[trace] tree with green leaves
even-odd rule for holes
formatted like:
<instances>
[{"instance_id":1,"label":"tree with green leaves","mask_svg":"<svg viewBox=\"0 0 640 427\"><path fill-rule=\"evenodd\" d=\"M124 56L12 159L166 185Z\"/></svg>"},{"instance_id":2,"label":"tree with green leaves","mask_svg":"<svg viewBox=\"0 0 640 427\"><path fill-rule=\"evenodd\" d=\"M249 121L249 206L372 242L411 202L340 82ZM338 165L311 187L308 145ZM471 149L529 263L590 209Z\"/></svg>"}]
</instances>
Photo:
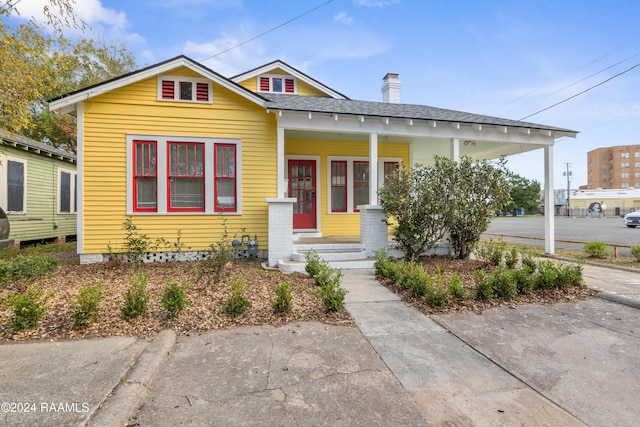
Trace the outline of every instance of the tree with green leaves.
<instances>
[{"instance_id":1,"label":"tree with green leaves","mask_svg":"<svg viewBox=\"0 0 640 427\"><path fill-rule=\"evenodd\" d=\"M524 209L526 214L533 214L538 212L540 204L540 183L535 180L529 180L524 177L509 171L507 178L511 186L511 201L499 210L510 213L515 215L517 209L522 208Z\"/></svg>"},{"instance_id":2,"label":"tree with green leaves","mask_svg":"<svg viewBox=\"0 0 640 427\"><path fill-rule=\"evenodd\" d=\"M459 162L436 156L434 166L415 165L401 170L379 193L379 200L385 214L397 220L397 227L394 233L394 238L398 246L409 259L433 248L448 232L455 258L467 259L472 249L488 226L495 211L509 201L509 183L506 178L507 171L504 158L495 162L485 161L474 162L468 157L462 157Z\"/></svg>"},{"instance_id":3,"label":"tree with green leaves","mask_svg":"<svg viewBox=\"0 0 640 427\"><path fill-rule=\"evenodd\" d=\"M0 68L0 126L9 131L22 134L36 140L73 151L76 145L76 125L73 117L48 110L47 100L58 96L132 71L137 68L134 55L122 44L109 44L102 40L81 39L74 43L62 36L63 27L84 28L84 23L78 20L73 12L74 0L50 0L43 10L54 33L49 33L32 21L13 27L6 26L0 19L0 55L3 59L3 64ZM0 11L0 16L10 16L16 12L15 3L8 2Z\"/></svg>"}]
</instances>

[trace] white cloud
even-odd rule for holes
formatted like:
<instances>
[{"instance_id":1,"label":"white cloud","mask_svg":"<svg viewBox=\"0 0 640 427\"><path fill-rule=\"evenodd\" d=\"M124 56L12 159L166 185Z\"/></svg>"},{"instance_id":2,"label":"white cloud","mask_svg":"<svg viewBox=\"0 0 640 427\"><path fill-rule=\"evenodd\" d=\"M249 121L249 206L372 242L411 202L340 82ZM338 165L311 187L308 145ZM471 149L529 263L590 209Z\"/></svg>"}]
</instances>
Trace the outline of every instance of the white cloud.
<instances>
[{"instance_id":1,"label":"white cloud","mask_svg":"<svg viewBox=\"0 0 640 427\"><path fill-rule=\"evenodd\" d=\"M353 20L353 18L349 16L348 15L346 11L342 11L334 16L334 21L345 24L351 24Z\"/></svg>"},{"instance_id":2,"label":"white cloud","mask_svg":"<svg viewBox=\"0 0 640 427\"><path fill-rule=\"evenodd\" d=\"M197 61L201 61L204 65L225 76L229 77L252 68L257 65L261 65L277 58L265 57L263 47L260 42L254 41L243 46L235 47L244 41L234 36L229 35L225 35L221 38L202 43L198 43L190 40L183 43L183 53L188 56Z\"/></svg>"},{"instance_id":3,"label":"white cloud","mask_svg":"<svg viewBox=\"0 0 640 427\"><path fill-rule=\"evenodd\" d=\"M122 29L127 26L127 22L126 13L107 8L102 6L101 0L82 0L77 2L73 6L73 10L78 18L90 25L99 24ZM44 0L31 0L27 2L19 2L16 6L21 18L26 19L34 18L37 23L46 24L47 20L44 14L44 7L47 6L51 7L48 1Z\"/></svg>"},{"instance_id":4,"label":"white cloud","mask_svg":"<svg viewBox=\"0 0 640 427\"><path fill-rule=\"evenodd\" d=\"M358 6L371 7L381 7L391 6L395 4L399 4L402 0L354 0L354 4Z\"/></svg>"}]
</instances>

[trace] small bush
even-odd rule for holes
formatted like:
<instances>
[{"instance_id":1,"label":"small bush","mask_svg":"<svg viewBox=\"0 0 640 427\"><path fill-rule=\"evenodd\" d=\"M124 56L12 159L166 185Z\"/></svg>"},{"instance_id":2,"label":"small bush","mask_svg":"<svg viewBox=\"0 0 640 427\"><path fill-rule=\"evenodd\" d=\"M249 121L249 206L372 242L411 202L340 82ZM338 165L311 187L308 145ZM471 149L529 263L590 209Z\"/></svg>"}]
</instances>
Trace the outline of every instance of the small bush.
<instances>
[{"instance_id":1,"label":"small bush","mask_svg":"<svg viewBox=\"0 0 640 427\"><path fill-rule=\"evenodd\" d=\"M493 282L492 277L489 273L483 270L475 270L474 273L475 293L476 291L475 299L480 300L488 300L494 298Z\"/></svg>"},{"instance_id":2,"label":"small bush","mask_svg":"<svg viewBox=\"0 0 640 427\"><path fill-rule=\"evenodd\" d=\"M234 278L231 284L231 291L229 297L224 302L224 312L231 317L235 317L244 313L251 305L250 301L244 296L244 285L241 278Z\"/></svg>"},{"instance_id":3,"label":"small bush","mask_svg":"<svg viewBox=\"0 0 640 427\"><path fill-rule=\"evenodd\" d=\"M316 251L310 249L305 255L305 259L306 263L305 270L309 275L311 277L316 277L328 266L325 261L320 258Z\"/></svg>"},{"instance_id":4,"label":"small bush","mask_svg":"<svg viewBox=\"0 0 640 427\"><path fill-rule=\"evenodd\" d=\"M130 278L131 285L128 289L125 295L125 300L121 310L122 316L128 320L138 317L146 313L150 296L146 290L147 282L147 276L141 272L133 273Z\"/></svg>"},{"instance_id":5,"label":"small bush","mask_svg":"<svg viewBox=\"0 0 640 427\"><path fill-rule=\"evenodd\" d=\"M317 276L316 275L315 281L318 286L332 285L336 283L340 283L343 273L341 270L332 268L326 264L321 264L320 270Z\"/></svg>"},{"instance_id":6,"label":"small bush","mask_svg":"<svg viewBox=\"0 0 640 427\"><path fill-rule=\"evenodd\" d=\"M492 241L484 242L478 244L475 250L475 254L477 258L490 264L494 266L497 266L501 264L503 260L506 247L506 243L502 241Z\"/></svg>"},{"instance_id":7,"label":"small bush","mask_svg":"<svg viewBox=\"0 0 640 427\"><path fill-rule=\"evenodd\" d=\"M446 285L444 277L442 275L438 275L436 278L430 277L429 285L426 287L425 298L425 302L431 307L441 307L447 305L448 290Z\"/></svg>"},{"instance_id":8,"label":"small bush","mask_svg":"<svg viewBox=\"0 0 640 427\"><path fill-rule=\"evenodd\" d=\"M449 284L448 285L448 293L452 298L457 299L462 299L466 298L466 290L464 285L460 277L457 273L452 273L448 279Z\"/></svg>"},{"instance_id":9,"label":"small bush","mask_svg":"<svg viewBox=\"0 0 640 427\"><path fill-rule=\"evenodd\" d=\"M73 319L76 326L84 326L88 324L91 319L97 318L99 310L99 305L103 296L103 290L101 284L98 283L90 285L86 285L81 288L76 298L76 303L75 308L71 316Z\"/></svg>"},{"instance_id":10,"label":"small bush","mask_svg":"<svg viewBox=\"0 0 640 427\"><path fill-rule=\"evenodd\" d=\"M419 297L425 296L429 290L429 288L433 288L433 278L427 274L423 266L419 263L415 263L414 261L411 261L402 265L403 272L400 280L400 284L411 292L414 296Z\"/></svg>"},{"instance_id":11,"label":"small bush","mask_svg":"<svg viewBox=\"0 0 640 427\"><path fill-rule=\"evenodd\" d=\"M608 247L605 243L598 241L593 241L587 243L583 245L583 249L587 254L590 258L604 259L610 256L610 251Z\"/></svg>"},{"instance_id":12,"label":"small bush","mask_svg":"<svg viewBox=\"0 0 640 427\"><path fill-rule=\"evenodd\" d=\"M347 290L343 288L338 284L334 284L332 285L325 285L319 288L318 294L321 298L327 312L335 312L343 309L344 305L344 300Z\"/></svg>"},{"instance_id":13,"label":"small bush","mask_svg":"<svg viewBox=\"0 0 640 427\"><path fill-rule=\"evenodd\" d=\"M534 287L534 283L533 270L527 265L523 265L521 268L513 271L512 276L516 286L519 295L525 295L531 293Z\"/></svg>"},{"instance_id":14,"label":"small bush","mask_svg":"<svg viewBox=\"0 0 640 427\"><path fill-rule=\"evenodd\" d=\"M640 262L640 245L636 245L632 247L631 248L631 256L635 258L636 262Z\"/></svg>"},{"instance_id":15,"label":"small bush","mask_svg":"<svg viewBox=\"0 0 640 427\"><path fill-rule=\"evenodd\" d=\"M528 267L531 271L531 273L534 273L537 269L537 265L538 265L535 259L530 255L525 255L524 257L523 255L522 263L523 267Z\"/></svg>"},{"instance_id":16,"label":"small bush","mask_svg":"<svg viewBox=\"0 0 640 427\"><path fill-rule=\"evenodd\" d=\"M48 254L38 256L20 256L14 259L6 261L0 259L0 285L4 286L10 283L22 281L30 279L34 277L40 277L56 269L58 262L56 258Z\"/></svg>"},{"instance_id":17,"label":"small bush","mask_svg":"<svg viewBox=\"0 0 640 427\"><path fill-rule=\"evenodd\" d=\"M492 287L495 297L507 300L513 299L517 297L518 293L516 282L514 279L513 271L504 267L500 267L490 273L492 284Z\"/></svg>"},{"instance_id":18,"label":"small bush","mask_svg":"<svg viewBox=\"0 0 640 427\"><path fill-rule=\"evenodd\" d=\"M538 269L534 279L534 288L547 290L556 288L558 277L558 270L552 261L548 261L544 260L546 261L541 261L538 265Z\"/></svg>"},{"instance_id":19,"label":"small bush","mask_svg":"<svg viewBox=\"0 0 640 427\"><path fill-rule=\"evenodd\" d=\"M292 301L292 296L290 284L286 282L284 282L273 288L275 296L272 300L272 308L275 313L283 313L291 311Z\"/></svg>"},{"instance_id":20,"label":"small bush","mask_svg":"<svg viewBox=\"0 0 640 427\"><path fill-rule=\"evenodd\" d=\"M519 258L519 254L517 249L516 247L512 247L510 251L505 253L504 259L506 267L510 269L515 269L518 263Z\"/></svg>"},{"instance_id":21,"label":"small bush","mask_svg":"<svg viewBox=\"0 0 640 427\"><path fill-rule=\"evenodd\" d=\"M177 317L180 313L188 304L186 294L187 284L185 281L180 285L174 282L167 280L165 283L165 287L161 299L161 306L167 311L167 315L169 319Z\"/></svg>"},{"instance_id":22,"label":"small bush","mask_svg":"<svg viewBox=\"0 0 640 427\"><path fill-rule=\"evenodd\" d=\"M578 264L561 263L557 267L558 272L557 281L557 287L560 288L565 289L569 288L573 286L580 286L584 283L582 273L582 266Z\"/></svg>"},{"instance_id":23,"label":"small bush","mask_svg":"<svg viewBox=\"0 0 640 427\"><path fill-rule=\"evenodd\" d=\"M32 287L27 289L24 293L14 293L10 295L5 302L13 311L14 315L10 322L11 328L15 331L19 331L37 326L43 314L47 311L46 302L51 296L50 292L45 294L39 287Z\"/></svg>"}]
</instances>

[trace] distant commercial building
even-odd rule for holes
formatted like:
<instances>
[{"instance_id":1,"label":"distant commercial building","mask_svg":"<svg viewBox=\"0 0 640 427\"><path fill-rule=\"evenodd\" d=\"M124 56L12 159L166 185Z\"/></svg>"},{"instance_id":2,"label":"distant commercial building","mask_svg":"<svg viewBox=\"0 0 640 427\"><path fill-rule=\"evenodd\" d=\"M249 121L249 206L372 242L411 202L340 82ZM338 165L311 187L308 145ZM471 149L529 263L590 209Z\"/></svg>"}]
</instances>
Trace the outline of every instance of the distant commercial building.
<instances>
[{"instance_id":1,"label":"distant commercial building","mask_svg":"<svg viewBox=\"0 0 640 427\"><path fill-rule=\"evenodd\" d=\"M588 152L587 164L588 176L588 189L619 189L640 188L640 145L625 145L623 146L603 147Z\"/></svg>"},{"instance_id":2,"label":"distant commercial building","mask_svg":"<svg viewBox=\"0 0 640 427\"><path fill-rule=\"evenodd\" d=\"M640 210L640 188L631 188L627 189L608 189L586 190L572 190L570 193L571 216L621 216L626 213Z\"/></svg>"}]
</instances>

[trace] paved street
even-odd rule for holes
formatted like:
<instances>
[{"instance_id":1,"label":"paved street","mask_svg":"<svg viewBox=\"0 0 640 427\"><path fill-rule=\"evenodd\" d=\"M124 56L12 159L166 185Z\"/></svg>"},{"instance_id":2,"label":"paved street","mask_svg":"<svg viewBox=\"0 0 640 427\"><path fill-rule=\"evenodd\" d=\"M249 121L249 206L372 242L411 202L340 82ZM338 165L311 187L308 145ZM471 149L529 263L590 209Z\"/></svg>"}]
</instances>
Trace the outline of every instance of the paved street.
<instances>
[{"instance_id":1,"label":"paved street","mask_svg":"<svg viewBox=\"0 0 640 427\"><path fill-rule=\"evenodd\" d=\"M566 240L582 242L601 241L610 244L614 244L632 246L640 244L640 228L632 229L624 226L622 218L616 217L594 218L570 218L555 216L555 236L557 249L579 249L583 245L562 242L558 240ZM533 217L499 217L494 219L486 233L539 238L544 239L544 217L540 216ZM522 244L544 247L544 240L518 239L504 237L506 241ZM629 255L629 249L619 248L619 255ZM485 238L497 239L498 236L486 234Z\"/></svg>"}]
</instances>

